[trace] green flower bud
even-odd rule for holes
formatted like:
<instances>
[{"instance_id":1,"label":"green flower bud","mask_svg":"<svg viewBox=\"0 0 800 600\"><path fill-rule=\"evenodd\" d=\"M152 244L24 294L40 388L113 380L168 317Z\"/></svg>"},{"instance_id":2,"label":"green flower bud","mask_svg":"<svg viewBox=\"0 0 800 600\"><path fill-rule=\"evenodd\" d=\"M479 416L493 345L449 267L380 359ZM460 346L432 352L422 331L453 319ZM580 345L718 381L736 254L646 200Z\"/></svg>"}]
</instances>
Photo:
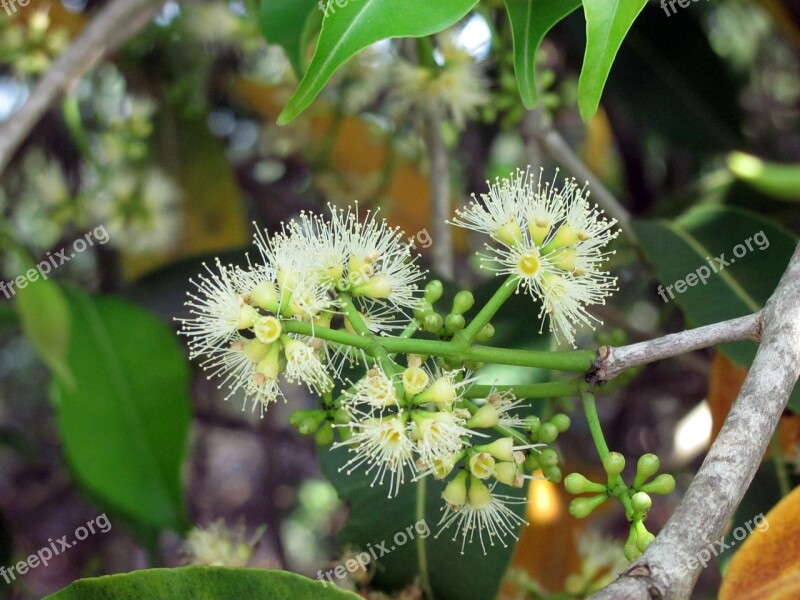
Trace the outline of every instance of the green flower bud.
<instances>
[{"instance_id":1,"label":"green flower bud","mask_svg":"<svg viewBox=\"0 0 800 600\"><path fill-rule=\"evenodd\" d=\"M645 518L652 504L652 500L650 496L643 492L636 492L631 498L631 504L634 514L634 519L640 520Z\"/></svg>"},{"instance_id":2,"label":"green flower bud","mask_svg":"<svg viewBox=\"0 0 800 600\"><path fill-rule=\"evenodd\" d=\"M443 318L437 313L428 313L424 318L422 324L422 328L426 331L432 333L437 334L441 332L443 327Z\"/></svg>"},{"instance_id":3,"label":"green flower bud","mask_svg":"<svg viewBox=\"0 0 800 600\"><path fill-rule=\"evenodd\" d=\"M625 467L625 459L623 455L617 452L610 452L603 460L603 467L607 474L608 474L609 482L610 483L622 473Z\"/></svg>"},{"instance_id":4,"label":"green flower bud","mask_svg":"<svg viewBox=\"0 0 800 600\"><path fill-rule=\"evenodd\" d=\"M330 423L326 421L322 425L316 432L315 437L316 444L320 446L324 446L332 444L334 440L334 434L333 429Z\"/></svg>"},{"instance_id":5,"label":"green flower bud","mask_svg":"<svg viewBox=\"0 0 800 600\"><path fill-rule=\"evenodd\" d=\"M636 533L636 546L639 551L643 553L651 545L655 538L655 536L647 530L642 520L638 520L634 522L633 527Z\"/></svg>"},{"instance_id":6,"label":"green flower bud","mask_svg":"<svg viewBox=\"0 0 800 600\"><path fill-rule=\"evenodd\" d=\"M606 486L600 483L590 481L586 477L579 473L570 473L564 480L564 486L567 492L572 494L595 493L606 493Z\"/></svg>"},{"instance_id":7,"label":"green flower bud","mask_svg":"<svg viewBox=\"0 0 800 600\"><path fill-rule=\"evenodd\" d=\"M300 434L305 435L310 435L316 432L319 426L326 418L326 411L317 409L315 410L296 410L290 415L289 422L291 426L297 429Z\"/></svg>"},{"instance_id":8,"label":"green flower bud","mask_svg":"<svg viewBox=\"0 0 800 600\"><path fill-rule=\"evenodd\" d=\"M557 466L551 466L543 469L543 474L549 481L553 483L557 483L561 482L562 478L562 473L561 469Z\"/></svg>"},{"instance_id":9,"label":"green flower bud","mask_svg":"<svg viewBox=\"0 0 800 600\"><path fill-rule=\"evenodd\" d=\"M470 291L464 290L457 293L454 298L452 308L452 313L455 315L461 315L471 309L475 302L473 294Z\"/></svg>"},{"instance_id":10,"label":"green flower bud","mask_svg":"<svg viewBox=\"0 0 800 600\"><path fill-rule=\"evenodd\" d=\"M476 336L477 341L482 342L487 341L493 337L495 333L495 328L491 323L487 323L478 333Z\"/></svg>"},{"instance_id":11,"label":"green flower bud","mask_svg":"<svg viewBox=\"0 0 800 600\"><path fill-rule=\"evenodd\" d=\"M535 416L529 416L524 419L530 430L532 435L536 435L541 427L541 421L539 417Z\"/></svg>"},{"instance_id":12,"label":"green flower bud","mask_svg":"<svg viewBox=\"0 0 800 600\"><path fill-rule=\"evenodd\" d=\"M638 490L645 482L656 473L657 473L660 467L660 462L658 458L655 454L649 453L641 456L637 463L637 470L633 484L633 488Z\"/></svg>"},{"instance_id":13,"label":"green flower bud","mask_svg":"<svg viewBox=\"0 0 800 600\"><path fill-rule=\"evenodd\" d=\"M424 296L424 300L431 305L435 304L442 296L444 291L443 285L440 280L432 280L425 286Z\"/></svg>"},{"instance_id":14,"label":"green flower bud","mask_svg":"<svg viewBox=\"0 0 800 600\"><path fill-rule=\"evenodd\" d=\"M538 458L538 462L542 469L549 467L558 465L558 454L553 448L547 448L539 452Z\"/></svg>"},{"instance_id":15,"label":"green flower bud","mask_svg":"<svg viewBox=\"0 0 800 600\"><path fill-rule=\"evenodd\" d=\"M562 433L568 430L571 424L571 420L569 416L562 413L560 413L553 416L549 421L549 422L555 426L559 433Z\"/></svg>"},{"instance_id":16,"label":"green flower bud","mask_svg":"<svg viewBox=\"0 0 800 600\"><path fill-rule=\"evenodd\" d=\"M638 547L637 542L638 536L635 527L631 525L627 540L624 546L624 554L627 559L632 562L639 558L642 554L642 551Z\"/></svg>"},{"instance_id":17,"label":"green flower bud","mask_svg":"<svg viewBox=\"0 0 800 600\"><path fill-rule=\"evenodd\" d=\"M591 513L608 499L608 496L604 494L599 494L595 496L574 498L570 503L569 508L570 514L576 518L581 519L588 517Z\"/></svg>"},{"instance_id":18,"label":"green flower bud","mask_svg":"<svg viewBox=\"0 0 800 600\"><path fill-rule=\"evenodd\" d=\"M451 335L461 330L465 327L465 320L463 316L458 314L451 314L446 317L444 322L446 331Z\"/></svg>"},{"instance_id":19,"label":"green flower bud","mask_svg":"<svg viewBox=\"0 0 800 600\"><path fill-rule=\"evenodd\" d=\"M641 486L641 491L650 494L668 495L674 491L676 484L674 477L668 474L661 474L652 480L652 481Z\"/></svg>"},{"instance_id":20,"label":"green flower bud","mask_svg":"<svg viewBox=\"0 0 800 600\"><path fill-rule=\"evenodd\" d=\"M539 441L545 443L552 443L557 439L558 435L558 430L554 424L548 422L541 425L538 431L537 436Z\"/></svg>"},{"instance_id":21,"label":"green flower bud","mask_svg":"<svg viewBox=\"0 0 800 600\"><path fill-rule=\"evenodd\" d=\"M334 423L339 424L346 424L350 423L351 419L350 415L347 411L342 409L337 409L333 415L333 419Z\"/></svg>"}]
</instances>

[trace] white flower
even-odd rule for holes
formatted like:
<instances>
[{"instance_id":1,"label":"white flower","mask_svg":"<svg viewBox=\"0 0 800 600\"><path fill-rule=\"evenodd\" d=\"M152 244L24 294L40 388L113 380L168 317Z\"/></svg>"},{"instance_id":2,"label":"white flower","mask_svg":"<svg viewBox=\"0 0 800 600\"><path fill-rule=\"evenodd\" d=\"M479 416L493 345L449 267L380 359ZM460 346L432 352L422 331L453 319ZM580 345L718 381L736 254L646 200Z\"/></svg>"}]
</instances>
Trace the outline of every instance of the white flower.
<instances>
[{"instance_id":1,"label":"white flower","mask_svg":"<svg viewBox=\"0 0 800 600\"><path fill-rule=\"evenodd\" d=\"M181 551L182 558L185 564L214 566L243 567L247 566L266 527L259 527L250 538L246 538L246 530L242 524L235 528L226 526L224 519L220 519L205 527L195 527L190 530Z\"/></svg>"},{"instance_id":2,"label":"white flower","mask_svg":"<svg viewBox=\"0 0 800 600\"><path fill-rule=\"evenodd\" d=\"M508 547L504 539L507 535L517 540L517 530L519 526L526 523L525 519L510 509L509 505L527 503L524 498L495 494L484 482L474 476L470 476L469 489L465 495L461 493L461 488L465 485L466 473L462 472L451 484L456 484L448 492L449 484L442 496L445 500L444 514L438 523L440 527L435 538L452 525L456 525L452 540L462 537L461 555L467 542L472 543L476 531L484 554L486 554L485 534L490 545L494 547L496 540L504 547Z\"/></svg>"},{"instance_id":3,"label":"white flower","mask_svg":"<svg viewBox=\"0 0 800 600\"><path fill-rule=\"evenodd\" d=\"M224 345L232 339L238 331L252 326L257 315L256 310L245 302L238 284L240 280L232 266L223 266L217 258L215 262L216 272L205 264L206 274L200 274L197 280L189 280L197 289L197 293L186 292L190 299L186 304L192 317L187 319L179 319L182 323L181 333L188 337L192 357Z\"/></svg>"},{"instance_id":4,"label":"white flower","mask_svg":"<svg viewBox=\"0 0 800 600\"><path fill-rule=\"evenodd\" d=\"M378 368L372 368L355 385L352 391L346 391L342 399L342 407L360 410L360 407L366 406L370 414L398 404L397 392L393 380Z\"/></svg>"},{"instance_id":5,"label":"white flower","mask_svg":"<svg viewBox=\"0 0 800 600\"><path fill-rule=\"evenodd\" d=\"M413 432L412 437L417 440L417 451L423 464L430 467L440 464L464 448L464 438L477 434L465 426L466 422L465 415L460 411L449 412L443 411L430 412L417 410L412 412Z\"/></svg>"},{"instance_id":6,"label":"white flower","mask_svg":"<svg viewBox=\"0 0 800 600\"><path fill-rule=\"evenodd\" d=\"M500 246L486 246L490 254L482 256L482 267L502 275L511 276L517 286L542 303L541 316L548 315L550 329L557 341L564 340L574 345L576 325L591 325L594 318L589 315L587 308L592 305L605 303L605 298L616 290L616 279L601 269L611 253L602 249L619 234L612 229L616 221L605 219L598 208L589 204L587 188L579 188L575 180L566 180L562 188L557 189L555 183L541 183L541 173L537 181L529 171L518 170L514 175L491 186L488 194L482 195L483 205L474 200L466 209L459 211L451 224L484 233L492 237Z\"/></svg>"},{"instance_id":7,"label":"white flower","mask_svg":"<svg viewBox=\"0 0 800 600\"><path fill-rule=\"evenodd\" d=\"M346 470L348 475L358 468L365 466L367 475L374 470L375 474L371 485L383 485L388 473L389 479L388 497L397 496L400 486L404 483L407 469L413 473L415 464L414 457L414 443L408 434L406 421L401 416L391 416L379 419L367 418L359 422L352 422L348 426L354 433L347 441L334 443L333 448L348 446L348 450L355 454L340 470Z\"/></svg>"},{"instance_id":8,"label":"white flower","mask_svg":"<svg viewBox=\"0 0 800 600\"><path fill-rule=\"evenodd\" d=\"M288 339L284 345L284 349L287 362L285 376L289 382L301 382L305 384L311 389L321 394L333 388L333 382L320 360L315 350L309 345L296 339Z\"/></svg>"}]
</instances>

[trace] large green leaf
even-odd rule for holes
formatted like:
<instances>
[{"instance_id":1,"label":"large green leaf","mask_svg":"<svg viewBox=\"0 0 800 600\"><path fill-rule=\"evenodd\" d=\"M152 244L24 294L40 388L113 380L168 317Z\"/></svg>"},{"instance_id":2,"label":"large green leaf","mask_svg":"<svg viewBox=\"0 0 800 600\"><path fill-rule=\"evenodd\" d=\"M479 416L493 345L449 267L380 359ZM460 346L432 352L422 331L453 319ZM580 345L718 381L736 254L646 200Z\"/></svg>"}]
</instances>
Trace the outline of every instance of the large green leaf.
<instances>
[{"instance_id":1,"label":"large green leaf","mask_svg":"<svg viewBox=\"0 0 800 600\"><path fill-rule=\"evenodd\" d=\"M336 70L347 60L371 44L383 39L401 37L421 37L439 32L454 24L468 13L478 0L406 0L400 5L394 0L339 0L329 3L313 58L298 88L279 117L278 124L285 124L291 121L310 105Z\"/></svg>"},{"instance_id":2,"label":"large green leaf","mask_svg":"<svg viewBox=\"0 0 800 600\"><path fill-rule=\"evenodd\" d=\"M262 33L269 43L280 45L285 51L298 77L302 76L303 70L304 30L310 14L315 10L319 10L318 0L261 0L259 19Z\"/></svg>"},{"instance_id":3,"label":"large green leaf","mask_svg":"<svg viewBox=\"0 0 800 600\"><path fill-rule=\"evenodd\" d=\"M427 572L434 597L438 600L493 600L512 556L516 541L507 537L505 549L497 540L491 547L484 532L487 554L483 553L477 534L461 555L461 537L453 542L454 526L449 528L435 539L444 501L440 498L445 484L428 476L417 483L405 482L396 498L387 499L387 486L371 486L374 473L366 476L361 469L350 474L338 471L352 455L343 447L332 451L323 446L318 453L323 472L335 487L341 499L349 503L351 515L339 536L340 544L364 551L374 550L378 565L373 582L380 589L397 590L415 581L422 572ZM525 491L502 487L502 493L521 497ZM510 506L516 512L522 516L524 504ZM382 548L389 552L382 556ZM404 535L409 540L402 543Z\"/></svg>"},{"instance_id":4,"label":"large green leaf","mask_svg":"<svg viewBox=\"0 0 800 600\"><path fill-rule=\"evenodd\" d=\"M680 306L691 326L700 326L747 315L760 309L774 290L788 263L797 242L794 235L770 219L743 210L720 207L700 207L690 211L675 221L638 221L633 224L646 258L655 266L657 278L663 287L660 299L675 302ZM720 346L722 351L739 365L749 365L755 355L756 345L750 342L737 342ZM686 279L690 273L695 273L695 284L680 292L674 287L677 281ZM724 254L722 260L731 264L722 268L716 258ZM752 250L747 250L746 241L749 237ZM709 263L710 259L719 272L715 273ZM697 271L703 268L704 277L698 277ZM761 239L760 231L768 242L758 243ZM734 250L743 256L734 257Z\"/></svg>"},{"instance_id":5,"label":"large green leaf","mask_svg":"<svg viewBox=\"0 0 800 600\"><path fill-rule=\"evenodd\" d=\"M188 368L181 348L170 329L142 310L116 298L93 298L78 292L69 294L72 326L67 363L75 379L74 388L58 383L55 392L58 425L66 456L78 480L99 502L139 523L159 528L182 529L186 523L182 502L181 471L190 419L188 396Z\"/></svg>"},{"instance_id":6,"label":"large green leaf","mask_svg":"<svg viewBox=\"0 0 800 600\"><path fill-rule=\"evenodd\" d=\"M535 76L536 56L544 37L550 29L581 5L581 0L505 0L506 7L512 27L516 76L523 104L528 108L534 108L538 100Z\"/></svg>"},{"instance_id":7,"label":"large green leaf","mask_svg":"<svg viewBox=\"0 0 800 600\"><path fill-rule=\"evenodd\" d=\"M174 569L154 569L90 579L79 580L57 593L47 597L43 600L296 600L356 600L359 596L285 571L257 569L194 566Z\"/></svg>"},{"instance_id":8,"label":"large green leaf","mask_svg":"<svg viewBox=\"0 0 800 600\"><path fill-rule=\"evenodd\" d=\"M587 39L583 65L579 79L578 97L580 114L585 121L596 113L605 84L617 53L624 39L633 23L646 4L648 0L583 0L583 4L586 22L586 33Z\"/></svg>"}]
</instances>

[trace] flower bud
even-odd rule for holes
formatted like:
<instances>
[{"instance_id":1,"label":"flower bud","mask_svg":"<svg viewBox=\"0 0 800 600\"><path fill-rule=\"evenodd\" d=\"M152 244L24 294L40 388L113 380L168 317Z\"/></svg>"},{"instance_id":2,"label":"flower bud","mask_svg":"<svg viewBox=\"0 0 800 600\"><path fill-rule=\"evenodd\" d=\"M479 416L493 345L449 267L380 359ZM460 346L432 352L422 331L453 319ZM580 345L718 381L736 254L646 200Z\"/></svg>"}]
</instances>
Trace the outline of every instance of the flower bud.
<instances>
[{"instance_id":1,"label":"flower bud","mask_svg":"<svg viewBox=\"0 0 800 600\"><path fill-rule=\"evenodd\" d=\"M638 520L633 523L633 528L636 532L636 546L639 551L643 553L650 545L655 540L655 536L647 530L642 520Z\"/></svg>"},{"instance_id":2,"label":"flower bud","mask_svg":"<svg viewBox=\"0 0 800 600\"><path fill-rule=\"evenodd\" d=\"M432 280L425 286L424 295L424 300L431 305L435 304L442 296L444 290L442 282L439 280Z\"/></svg>"},{"instance_id":3,"label":"flower bud","mask_svg":"<svg viewBox=\"0 0 800 600\"><path fill-rule=\"evenodd\" d=\"M541 425L537 433L537 437L540 442L545 443L551 443L555 441L558 437L558 431L555 425L549 422Z\"/></svg>"},{"instance_id":4,"label":"flower bud","mask_svg":"<svg viewBox=\"0 0 800 600\"><path fill-rule=\"evenodd\" d=\"M299 433L303 435L310 435L316 432L321 423L326 419L326 411L317 409L315 410L296 410L290 415L289 422L292 427L296 428Z\"/></svg>"},{"instance_id":5,"label":"flower bud","mask_svg":"<svg viewBox=\"0 0 800 600\"><path fill-rule=\"evenodd\" d=\"M676 484L674 477L668 474L661 474L652 480L652 481L641 486L641 491L651 494L667 495L674 491Z\"/></svg>"},{"instance_id":6,"label":"flower bud","mask_svg":"<svg viewBox=\"0 0 800 600\"><path fill-rule=\"evenodd\" d=\"M644 518L652 505L652 500L649 495L643 492L636 492L631 498L631 504L634 514L634 519L640 520Z\"/></svg>"},{"instance_id":7,"label":"flower bud","mask_svg":"<svg viewBox=\"0 0 800 600\"><path fill-rule=\"evenodd\" d=\"M571 420L569 416L562 413L560 413L553 416L549 421L550 423L554 425L559 433L563 433L568 430L571 424Z\"/></svg>"},{"instance_id":8,"label":"flower bud","mask_svg":"<svg viewBox=\"0 0 800 600\"><path fill-rule=\"evenodd\" d=\"M627 559L632 562L639 558L643 554L638 548L637 542L638 536L635 527L631 526L627 540L624 546L624 554Z\"/></svg>"},{"instance_id":9,"label":"flower bud","mask_svg":"<svg viewBox=\"0 0 800 600\"><path fill-rule=\"evenodd\" d=\"M633 484L633 489L640 489L643 484L659 470L660 466L660 462L658 458L655 454L649 453L641 456L637 463L637 470Z\"/></svg>"},{"instance_id":10,"label":"flower bud","mask_svg":"<svg viewBox=\"0 0 800 600\"><path fill-rule=\"evenodd\" d=\"M432 333L437 334L441 332L443 327L443 318L437 313L430 313L425 316L423 320L422 325L423 330Z\"/></svg>"},{"instance_id":11,"label":"flower bud","mask_svg":"<svg viewBox=\"0 0 800 600\"><path fill-rule=\"evenodd\" d=\"M461 471L454 479L449 482L442 493L442 498L450 505L456 507L462 506L466 503L467 493L466 485L467 475L467 471Z\"/></svg>"},{"instance_id":12,"label":"flower bud","mask_svg":"<svg viewBox=\"0 0 800 600\"><path fill-rule=\"evenodd\" d=\"M541 419L537 416L529 416L524 419L529 428L532 436L535 436L538 432L541 426Z\"/></svg>"},{"instance_id":13,"label":"flower bud","mask_svg":"<svg viewBox=\"0 0 800 600\"><path fill-rule=\"evenodd\" d=\"M316 432L315 436L315 440L318 446L326 446L332 444L334 440L334 436L333 429L330 423L326 421L319 428Z\"/></svg>"},{"instance_id":14,"label":"flower bud","mask_svg":"<svg viewBox=\"0 0 800 600\"><path fill-rule=\"evenodd\" d=\"M623 471L625 467L625 459L623 455L617 452L609 452L603 460L603 467L608 475L609 483L616 479Z\"/></svg>"},{"instance_id":15,"label":"flower bud","mask_svg":"<svg viewBox=\"0 0 800 600\"><path fill-rule=\"evenodd\" d=\"M588 480L586 477L579 473L570 473L564 480L564 486L567 492L574 494L581 494L589 492L598 493L606 493L606 486L602 484Z\"/></svg>"},{"instance_id":16,"label":"flower bud","mask_svg":"<svg viewBox=\"0 0 800 600\"><path fill-rule=\"evenodd\" d=\"M514 459L513 439L510 437L504 437L496 440L492 443L475 447L475 449L483 452L487 452L499 460L504 461L513 461Z\"/></svg>"},{"instance_id":17,"label":"flower bud","mask_svg":"<svg viewBox=\"0 0 800 600\"><path fill-rule=\"evenodd\" d=\"M574 498L569 505L569 513L576 518L581 519L588 517L593 511L607 500L608 496L604 494L599 494L595 496Z\"/></svg>"},{"instance_id":18,"label":"flower bud","mask_svg":"<svg viewBox=\"0 0 800 600\"><path fill-rule=\"evenodd\" d=\"M538 457L538 463L543 469L547 467L556 466L558 465L558 454L554 449L550 448L546 448L541 450Z\"/></svg>"},{"instance_id":19,"label":"flower bud","mask_svg":"<svg viewBox=\"0 0 800 600\"><path fill-rule=\"evenodd\" d=\"M466 425L469 429L482 428L491 428L497 426L499 422L499 414L494 404L488 403L478 409L473 416L467 420Z\"/></svg>"},{"instance_id":20,"label":"flower bud","mask_svg":"<svg viewBox=\"0 0 800 600\"><path fill-rule=\"evenodd\" d=\"M471 309L475 302L472 292L466 290L462 290L455 295L451 311L453 315L462 315Z\"/></svg>"},{"instance_id":21,"label":"flower bud","mask_svg":"<svg viewBox=\"0 0 800 600\"><path fill-rule=\"evenodd\" d=\"M543 474L547 480L553 483L559 483L562 478L562 472L560 468L556 465L543 469Z\"/></svg>"},{"instance_id":22,"label":"flower bud","mask_svg":"<svg viewBox=\"0 0 800 600\"><path fill-rule=\"evenodd\" d=\"M487 341L493 337L495 333L495 328L491 323L487 323L478 333L476 337L476 341L483 342Z\"/></svg>"},{"instance_id":23,"label":"flower bud","mask_svg":"<svg viewBox=\"0 0 800 600\"><path fill-rule=\"evenodd\" d=\"M465 326L465 319L462 315L456 314L450 314L445 318L444 325L447 332L452 335L463 329Z\"/></svg>"},{"instance_id":24,"label":"flower bud","mask_svg":"<svg viewBox=\"0 0 800 600\"><path fill-rule=\"evenodd\" d=\"M493 476L496 480L506 485L514 487L522 487L524 483L524 479L517 464L509 462L500 462L495 465Z\"/></svg>"}]
</instances>

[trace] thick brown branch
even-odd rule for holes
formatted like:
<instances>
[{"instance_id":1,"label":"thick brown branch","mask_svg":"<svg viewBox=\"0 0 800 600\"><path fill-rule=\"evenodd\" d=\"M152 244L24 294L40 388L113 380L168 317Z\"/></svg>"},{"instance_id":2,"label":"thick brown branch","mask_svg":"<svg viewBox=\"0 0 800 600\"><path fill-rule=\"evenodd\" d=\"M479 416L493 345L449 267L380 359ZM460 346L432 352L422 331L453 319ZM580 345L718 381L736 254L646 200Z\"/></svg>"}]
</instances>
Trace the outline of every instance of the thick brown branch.
<instances>
[{"instance_id":1,"label":"thick brown branch","mask_svg":"<svg viewBox=\"0 0 800 600\"><path fill-rule=\"evenodd\" d=\"M17 150L51 105L75 82L109 53L121 45L152 20L163 4L165 0L113 0L106 5L86 27L81 34L53 64L37 83L25 104L5 122L0 125L0 175L5 170Z\"/></svg>"},{"instance_id":2,"label":"thick brown branch","mask_svg":"<svg viewBox=\"0 0 800 600\"><path fill-rule=\"evenodd\" d=\"M614 583L592 597L596 600L650 600L654 598L681 600L689 598L699 573L697 558L701 551L709 550L720 537L753 478L800 374L800 247L799 245L776 290L761 314L761 343L755 359L719 435L716 439L681 503L645 554Z\"/></svg>"}]
</instances>

